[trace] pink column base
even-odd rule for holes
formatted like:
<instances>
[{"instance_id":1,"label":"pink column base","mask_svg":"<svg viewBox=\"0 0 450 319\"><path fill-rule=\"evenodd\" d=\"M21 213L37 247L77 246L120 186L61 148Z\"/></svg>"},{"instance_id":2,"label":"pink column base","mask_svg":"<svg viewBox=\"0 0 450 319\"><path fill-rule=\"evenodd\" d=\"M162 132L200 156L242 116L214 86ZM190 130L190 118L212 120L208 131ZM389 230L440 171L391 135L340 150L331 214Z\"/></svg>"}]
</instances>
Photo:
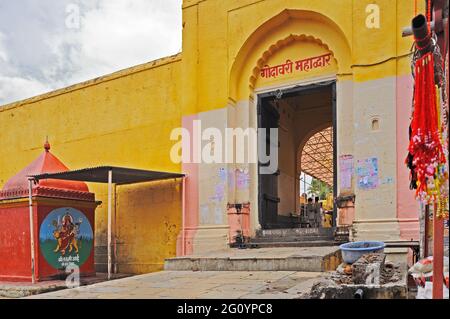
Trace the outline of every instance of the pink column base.
<instances>
[{"instance_id":1,"label":"pink column base","mask_svg":"<svg viewBox=\"0 0 450 319\"><path fill-rule=\"evenodd\" d=\"M245 203L247 204L242 204L240 211L238 213L237 204L228 204L227 210L228 222L230 227L229 231L229 235L230 243L235 243L236 241L235 239L238 234L242 233L243 237L247 239L250 237L250 203Z\"/></svg>"}]
</instances>

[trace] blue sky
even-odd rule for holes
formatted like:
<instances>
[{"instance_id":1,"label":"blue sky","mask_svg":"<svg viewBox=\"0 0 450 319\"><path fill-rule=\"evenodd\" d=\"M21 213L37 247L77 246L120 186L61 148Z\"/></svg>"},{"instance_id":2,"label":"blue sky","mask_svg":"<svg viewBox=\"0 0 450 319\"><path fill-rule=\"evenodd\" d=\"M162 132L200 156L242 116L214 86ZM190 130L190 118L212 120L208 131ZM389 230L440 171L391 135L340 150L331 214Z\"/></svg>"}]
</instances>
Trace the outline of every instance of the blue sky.
<instances>
[{"instance_id":1,"label":"blue sky","mask_svg":"<svg viewBox=\"0 0 450 319\"><path fill-rule=\"evenodd\" d=\"M175 54L181 51L181 10L182 0L1 0L0 5L0 105L23 99L90 79L165 56Z\"/></svg>"}]
</instances>

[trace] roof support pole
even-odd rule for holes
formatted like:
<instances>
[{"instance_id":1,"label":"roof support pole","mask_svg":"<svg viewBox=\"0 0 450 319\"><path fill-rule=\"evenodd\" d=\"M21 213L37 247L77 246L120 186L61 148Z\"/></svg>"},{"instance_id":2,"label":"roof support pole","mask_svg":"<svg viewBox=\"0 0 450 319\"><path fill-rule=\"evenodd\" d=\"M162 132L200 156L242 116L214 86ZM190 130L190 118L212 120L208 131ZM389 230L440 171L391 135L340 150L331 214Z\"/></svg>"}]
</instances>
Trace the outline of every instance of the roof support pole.
<instances>
[{"instance_id":1,"label":"roof support pole","mask_svg":"<svg viewBox=\"0 0 450 319\"><path fill-rule=\"evenodd\" d=\"M34 222L34 218L33 207L32 196L33 178L28 178L29 184L29 215L30 237L30 245L31 251L30 255L31 259L31 272L32 284L35 284L36 279L35 276L35 253Z\"/></svg>"},{"instance_id":2,"label":"roof support pole","mask_svg":"<svg viewBox=\"0 0 450 319\"><path fill-rule=\"evenodd\" d=\"M108 174L108 227L108 231L107 235L108 235L107 239L108 243L107 251L108 265L108 280L112 279L111 278L112 268L112 189L113 171L109 169Z\"/></svg>"},{"instance_id":3,"label":"roof support pole","mask_svg":"<svg viewBox=\"0 0 450 319\"><path fill-rule=\"evenodd\" d=\"M181 251L182 256L186 256L186 229L185 225L186 221L186 177L182 177L182 248L181 246L182 253Z\"/></svg>"},{"instance_id":4,"label":"roof support pole","mask_svg":"<svg viewBox=\"0 0 450 319\"><path fill-rule=\"evenodd\" d=\"M114 238L113 242L114 250L113 254L114 260L113 274L117 274L117 238L116 234L118 233L117 224L117 185L113 183L114 207L114 230L113 234L114 234L113 238Z\"/></svg>"}]
</instances>

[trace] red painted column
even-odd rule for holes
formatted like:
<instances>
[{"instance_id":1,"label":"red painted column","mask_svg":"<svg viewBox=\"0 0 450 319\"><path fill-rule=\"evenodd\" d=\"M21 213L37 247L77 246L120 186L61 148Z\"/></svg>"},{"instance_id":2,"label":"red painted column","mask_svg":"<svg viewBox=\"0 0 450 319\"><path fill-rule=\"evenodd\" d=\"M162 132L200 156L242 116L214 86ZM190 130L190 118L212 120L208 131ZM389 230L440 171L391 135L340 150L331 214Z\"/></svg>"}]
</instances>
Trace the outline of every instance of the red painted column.
<instances>
[{"instance_id":1,"label":"red painted column","mask_svg":"<svg viewBox=\"0 0 450 319\"><path fill-rule=\"evenodd\" d=\"M433 299L443 299L443 255L444 245L443 241L444 235L444 226L443 219L437 217L437 205L436 203L434 208L433 225Z\"/></svg>"}]
</instances>

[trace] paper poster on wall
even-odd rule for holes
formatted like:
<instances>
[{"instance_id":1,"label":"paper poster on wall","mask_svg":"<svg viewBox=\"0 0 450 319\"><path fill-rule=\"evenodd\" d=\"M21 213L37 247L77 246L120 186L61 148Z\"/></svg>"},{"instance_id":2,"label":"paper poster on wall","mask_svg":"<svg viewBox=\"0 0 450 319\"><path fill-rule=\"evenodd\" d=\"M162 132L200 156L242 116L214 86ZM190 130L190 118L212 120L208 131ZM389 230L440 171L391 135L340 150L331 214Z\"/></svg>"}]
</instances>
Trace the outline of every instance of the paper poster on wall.
<instances>
[{"instance_id":1,"label":"paper poster on wall","mask_svg":"<svg viewBox=\"0 0 450 319\"><path fill-rule=\"evenodd\" d=\"M237 188L241 190L244 189L248 189L250 184L250 176L248 170L242 170L238 169L237 171L236 169L236 180Z\"/></svg>"},{"instance_id":2,"label":"paper poster on wall","mask_svg":"<svg viewBox=\"0 0 450 319\"><path fill-rule=\"evenodd\" d=\"M344 155L340 156L340 186L341 192L350 191L352 186L352 182L354 165L354 159L352 155Z\"/></svg>"},{"instance_id":3,"label":"paper poster on wall","mask_svg":"<svg viewBox=\"0 0 450 319\"><path fill-rule=\"evenodd\" d=\"M358 188L368 190L377 188L379 183L378 164L378 159L375 157L361 160L357 160L357 167L356 172L357 174Z\"/></svg>"}]
</instances>

